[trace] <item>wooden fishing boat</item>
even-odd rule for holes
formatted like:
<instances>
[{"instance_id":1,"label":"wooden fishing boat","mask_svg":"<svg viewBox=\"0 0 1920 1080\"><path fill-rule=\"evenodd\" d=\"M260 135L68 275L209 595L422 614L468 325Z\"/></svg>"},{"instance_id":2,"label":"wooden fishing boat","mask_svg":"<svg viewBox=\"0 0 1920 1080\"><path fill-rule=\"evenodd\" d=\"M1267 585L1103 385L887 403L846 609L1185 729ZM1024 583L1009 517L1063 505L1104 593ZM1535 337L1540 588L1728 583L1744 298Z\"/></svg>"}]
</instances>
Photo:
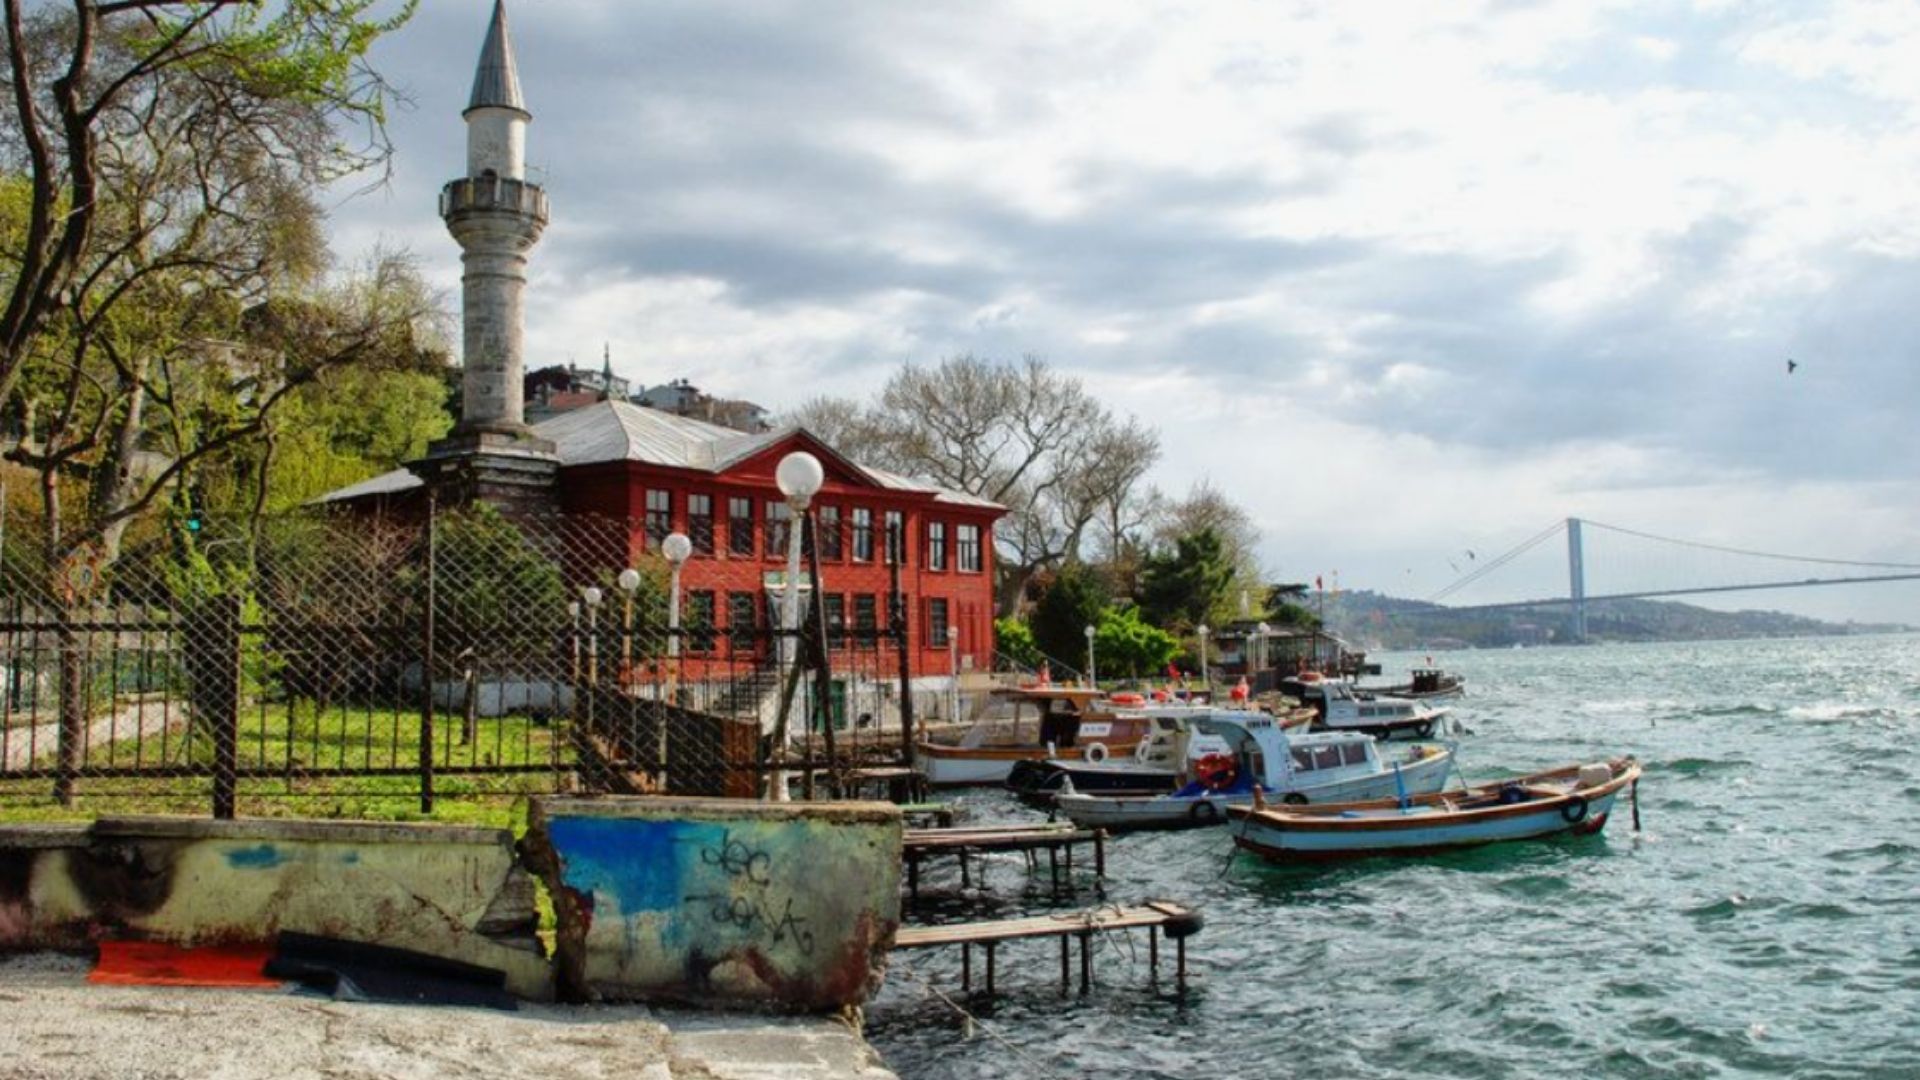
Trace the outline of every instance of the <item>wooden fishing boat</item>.
<instances>
[{"instance_id":1,"label":"wooden fishing boat","mask_svg":"<svg viewBox=\"0 0 1920 1080\"><path fill-rule=\"evenodd\" d=\"M1012 708L1012 720L984 721L972 726L956 743L920 741L915 744L916 762L933 786L951 786L1003 783L1018 761L1041 760L1058 755L1078 754L1088 761L1103 761L1114 756L1130 756L1149 734L1150 718L1143 712L1110 708L1096 689L1074 687L1038 686L1001 689L995 695ZM1037 714L1032 723L1026 717Z\"/></svg>"},{"instance_id":2,"label":"wooden fishing boat","mask_svg":"<svg viewBox=\"0 0 1920 1080\"><path fill-rule=\"evenodd\" d=\"M1234 808L1252 806L1257 788L1291 803L1338 802L1439 792L1445 785L1453 764L1450 749L1431 745L1411 746L1403 756L1387 756L1373 737L1353 732L1285 732L1274 718L1260 714L1228 712L1193 721L1195 731L1225 743L1228 752L1205 755L1188 766L1184 787L1155 797L1080 793L1071 782L1054 797L1055 809L1081 827L1110 829L1179 828L1217 824Z\"/></svg>"},{"instance_id":3,"label":"wooden fishing boat","mask_svg":"<svg viewBox=\"0 0 1920 1080\"><path fill-rule=\"evenodd\" d=\"M1569 766L1456 791L1340 805L1283 806L1261 805L1230 808L1236 845L1279 862L1389 854L1423 854L1501 841L1544 837L1562 833L1595 833L1604 828L1619 793L1636 785L1642 769L1632 757Z\"/></svg>"},{"instance_id":4,"label":"wooden fishing boat","mask_svg":"<svg viewBox=\"0 0 1920 1080\"><path fill-rule=\"evenodd\" d=\"M1392 697L1414 701L1443 699L1464 696L1466 678L1432 667L1412 669L1409 682L1386 686L1355 685L1356 694L1364 698Z\"/></svg>"}]
</instances>

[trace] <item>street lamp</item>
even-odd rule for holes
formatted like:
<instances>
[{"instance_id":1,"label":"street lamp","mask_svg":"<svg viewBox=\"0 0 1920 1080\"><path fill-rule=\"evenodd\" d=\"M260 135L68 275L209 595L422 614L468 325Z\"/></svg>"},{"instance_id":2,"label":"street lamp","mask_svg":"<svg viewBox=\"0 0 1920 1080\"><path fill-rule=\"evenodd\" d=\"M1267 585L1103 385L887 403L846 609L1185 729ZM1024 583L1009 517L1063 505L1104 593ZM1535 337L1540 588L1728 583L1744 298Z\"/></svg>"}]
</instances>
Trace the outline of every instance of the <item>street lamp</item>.
<instances>
[{"instance_id":1,"label":"street lamp","mask_svg":"<svg viewBox=\"0 0 1920 1080\"><path fill-rule=\"evenodd\" d=\"M662 553L670 566L670 580L668 614L668 656L676 659L680 653L681 597L681 574L683 566L692 553L691 540L683 533L675 532L668 535L662 543ZM635 573L636 585L639 576Z\"/></svg>"},{"instance_id":2,"label":"street lamp","mask_svg":"<svg viewBox=\"0 0 1920 1080\"><path fill-rule=\"evenodd\" d=\"M1089 624L1084 627L1083 632L1087 642L1088 679L1090 685L1097 690L1097 673L1095 653L1095 643L1096 629L1093 625Z\"/></svg>"},{"instance_id":3,"label":"street lamp","mask_svg":"<svg viewBox=\"0 0 1920 1080\"><path fill-rule=\"evenodd\" d=\"M1199 648L1199 662L1201 674L1210 695L1211 690L1210 672L1208 666L1208 660L1207 645L1210 628L1204 623L1196 626L1196 632Z\"/></svg>"},{"instance_id":4,"label":"street lamp","mask_svg":"<svg viewBox=\"0 0 1920 1080\"><path fill-rule=\"evenodd\" d=\"M804 451L797 451L784 456L776 467L775 482L791 511L788 532L788 548L783 600L783 639L781 651L782 666L790 665L797 659L800 612L798 585L803 527L808 506L825 482L824 469L817 457ZM784 756L789 733L788 713L792 701L788 697L777 721L774 740L775 750ZM788 775L782 771L773 774L771 796L776 801L789 801Z\"/></svg>"}]
</instances>

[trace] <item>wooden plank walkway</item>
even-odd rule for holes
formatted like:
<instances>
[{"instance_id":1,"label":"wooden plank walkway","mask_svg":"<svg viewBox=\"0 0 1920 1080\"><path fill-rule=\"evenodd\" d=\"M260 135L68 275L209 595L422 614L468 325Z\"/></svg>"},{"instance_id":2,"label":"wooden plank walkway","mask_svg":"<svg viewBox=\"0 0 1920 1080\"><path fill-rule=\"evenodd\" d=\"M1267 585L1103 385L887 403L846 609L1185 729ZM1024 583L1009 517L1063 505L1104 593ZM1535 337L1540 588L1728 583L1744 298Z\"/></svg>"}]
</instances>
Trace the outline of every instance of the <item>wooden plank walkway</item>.
<instances>
[{"instance_id":1,"label":"wooden plank walkway","mask_svg":"<svg viewBox=\"0 0 1920 1080\"><path fill-rule=\"evenodd\" d=\"M963 888L971 885L969 856L998 852L1032 852L1044 850L1048 853L1052 886L1057 890L1062 882L1063 862L1065 879L1071 889L1074 846L1090 843L1094 848L1096 876L1105 879L1105 831L1082 829L1063 823L1025 826L994 826L906 830L903 835L903 857L906 863L910 897L919 897L919 863L930 858L950 855L959 858Z\"/></svg>"},{"instance_id":2,"label":"wooden plank walkway","mask_svg":"<svg viewBox=\"0 0 1920 1080\"><path fill-rule=\"evenodd\" d=\"M1191 909L1171 901L1156 901L1128 908L1116 906L1004 920L903 928L896 932L894 946L897 950L961 945L963 989L971 990L971 948L979 944L986 955L985 989L988 994L994 993L997 946L1006 941L1052 937L1060 941L1060 968L1063 993L1070 987L1070 947L1073 940L1080 940L1080 993L1087 993L1091 984L1091 944L1094 934L1144 927L1149 931L1150 976L1158 980L1159 934L1164 931L1176 944L1178 986L1184 992L1186 984L1186 939L1200 928L1199 916Z\"/></svg>"}]
</instances>

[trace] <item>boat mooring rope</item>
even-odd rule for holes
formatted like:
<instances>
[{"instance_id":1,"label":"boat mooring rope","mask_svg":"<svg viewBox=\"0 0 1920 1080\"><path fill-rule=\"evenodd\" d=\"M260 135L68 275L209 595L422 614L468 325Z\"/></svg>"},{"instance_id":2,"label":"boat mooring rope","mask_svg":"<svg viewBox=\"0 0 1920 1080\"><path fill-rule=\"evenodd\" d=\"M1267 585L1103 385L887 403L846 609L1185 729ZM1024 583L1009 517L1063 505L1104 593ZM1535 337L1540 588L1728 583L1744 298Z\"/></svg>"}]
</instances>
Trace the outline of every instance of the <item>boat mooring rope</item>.
<instances>
[{"instance_id":1,"label":"boat mooring rope","mask_svg":"<svg viewBox=\"0 0 1920 1080\"><path fill-rule=\"evenodd\" d=\"M1011 1041L950 997L905 963L896 961L895 965L904 974L960 1016L966 1023L969 1037L974 1030L982 1032L1020 1059L1039 1070L1041 1075L1052 1077L1064 1077L1072 1074L1059 1072L1055 1067Z\"/></svg>"}]
</instances>

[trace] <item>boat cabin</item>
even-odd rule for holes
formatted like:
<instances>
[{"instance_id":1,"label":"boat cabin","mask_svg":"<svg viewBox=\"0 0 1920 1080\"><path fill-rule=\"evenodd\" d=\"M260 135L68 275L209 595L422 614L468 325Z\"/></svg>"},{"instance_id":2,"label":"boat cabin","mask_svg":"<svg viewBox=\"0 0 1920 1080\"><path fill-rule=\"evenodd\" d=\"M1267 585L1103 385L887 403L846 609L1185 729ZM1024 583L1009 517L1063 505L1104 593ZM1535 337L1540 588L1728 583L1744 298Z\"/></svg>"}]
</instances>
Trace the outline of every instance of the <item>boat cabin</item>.
<instances>
[{"instance_id":1,"label":"boat cabin","mask_svg":"<svg viewBox=\"0 0 1920 1080\"><path fill-rule=\"evenodd\" d=\"M1223 740L1242 775L1252 775L1267 790L1291 790L1314 787L1348 778L1375 775L1384 770L1373 737L1361 733L1334 731L1298 734L1284 731L1272 718L1247 714L1218 715L1193 722L1197 732Z\"/></svg>"}]
</instances>

